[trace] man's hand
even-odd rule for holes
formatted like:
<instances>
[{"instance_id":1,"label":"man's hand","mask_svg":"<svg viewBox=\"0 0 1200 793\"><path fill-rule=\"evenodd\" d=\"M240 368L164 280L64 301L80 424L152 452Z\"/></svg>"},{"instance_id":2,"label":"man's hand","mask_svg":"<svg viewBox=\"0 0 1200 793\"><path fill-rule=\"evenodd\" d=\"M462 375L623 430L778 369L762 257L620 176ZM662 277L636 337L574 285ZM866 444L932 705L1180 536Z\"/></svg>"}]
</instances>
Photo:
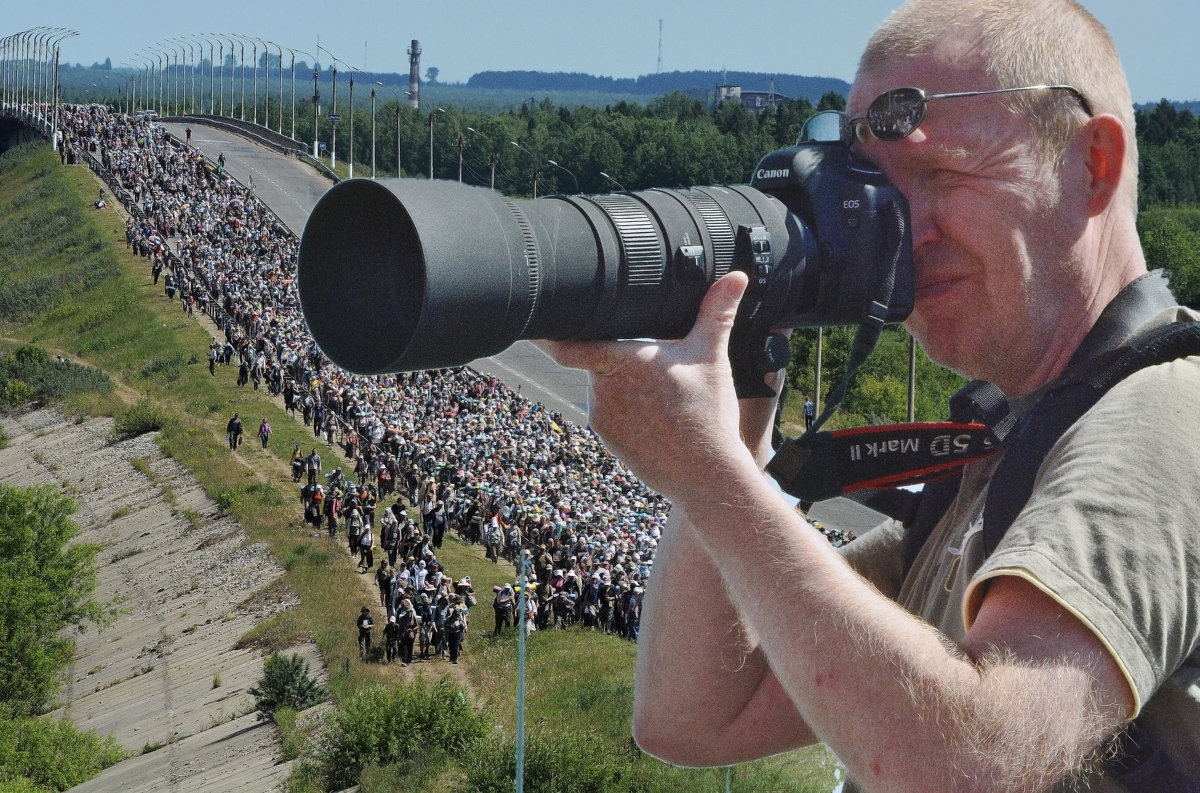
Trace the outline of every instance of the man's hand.
<instances>
[{"instance_id":1,"label":"man's hand","mask_svg":"<svg viewBox=\"0 0 1200 793\"><path fill-rule=\"evenodd\" d=\"M732 454L746 454L739 405L728 360L729 337L739 302L748 282L744 273L732 272L715 283L705 296L692 331L680 341L538 342L561 365L590 371L589 424L643 482L674 501L709 476L718 476ZM763 410L749 423L756 428L747 441L759 446Z\"/></svg>"}]
</instances>

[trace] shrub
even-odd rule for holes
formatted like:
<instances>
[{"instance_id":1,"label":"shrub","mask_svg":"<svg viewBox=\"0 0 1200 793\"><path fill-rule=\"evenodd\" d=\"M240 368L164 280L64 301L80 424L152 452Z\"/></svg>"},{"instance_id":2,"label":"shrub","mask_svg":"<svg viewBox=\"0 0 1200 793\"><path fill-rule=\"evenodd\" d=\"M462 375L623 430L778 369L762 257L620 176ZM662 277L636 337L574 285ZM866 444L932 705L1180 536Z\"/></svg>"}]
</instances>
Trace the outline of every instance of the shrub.
<instances>
[{"instance_id":1,"label":"shrub","mask_svg":"<svg viewBox=\"0 0 1200 793\"><path fill-rule=\"evenodd\" d=\"M485 717L472 707L463 689L446 679L433 684L419 679L401 687L369 686L349 696L329 718L325 729L317 741L315 760L318 772L329 790L337 790L357 783L364 769L376 766L395 765L412 767L417 761L428 765L444 763L449 757L460 757L478 745L489 730Z\"/></svg>"},{"instance_id":2,"label":"shrub","mask_svg":"<svg viewBox=\"0 0 1200 793\"><path fill-rule=\"evenodd\" d=\"M286 657L276 651L264 661L264 674L257 685L249 689L249 693L255 696L255 707L261 720L271 719L278 709L286 707L295 710L303 710L327 700L330 692L309 675L309 664L296 653Z\"/></svg>"},{"instance_id":3,"label":"shrub","mask_svg":"<svg viewBox=\"0 0 1200 793\"><path fill-rule=\"evenodd\" d=\"M93 777L105 768L123 760L128 755L112 736L101 736L93 730L82 731L66 720L55 721L0 713L0 789L7 791L64 791Z\"/></svg>"},{"instance_id":4,"label":"shrub","mask_svg":"<svg viewBox=\"0 0 1200 793\"><path fill-rule=\"evenodd\" d=\"M113 443L137 437L145 433L161 430L167 421L167 413L160 407L146 398L142 398L134 405L121 413L116 417L111 435Z\"/></svg>"},{"instance_id":5,"label":"shrub","mask_svg":"<svg viewBox=\"0 0 1200 793\"><path fill-rule=\"evenodd\" d=\"M527 737L524 756L524 789L530 793L603 793L629 789L630 757L611 752L611 743L597 736L580 733L556 733L533 731ZM473 756L471 763L463 764L464 776L455 793L506 793L512 789L516 773L515 756L515 741L510 739L479 748Z\"/></svg>"}]
</instances>

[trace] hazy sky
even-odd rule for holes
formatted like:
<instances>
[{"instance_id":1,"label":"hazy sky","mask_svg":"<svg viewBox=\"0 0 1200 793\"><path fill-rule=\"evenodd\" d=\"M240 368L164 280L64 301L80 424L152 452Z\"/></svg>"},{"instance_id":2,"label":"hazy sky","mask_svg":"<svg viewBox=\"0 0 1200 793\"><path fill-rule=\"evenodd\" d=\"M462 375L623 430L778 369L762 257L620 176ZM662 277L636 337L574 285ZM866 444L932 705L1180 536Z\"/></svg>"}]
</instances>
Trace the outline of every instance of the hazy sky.
<instances>
[{"instance_id":1,"label":"hazy sky","mask_svg":"<svg viewBox=\"0 0 1200 793\"><path fill-rule=\"evenodd\" d=\"M408 43L418 38L422 49L421 74L436 66L443 82L464 82L474 73L487 70L567 71L617 77L633 77L658 71L660 19L662 70L734 70L852 78L857 56L873 28L900 0L752 0L748 2L705 0L607 0L583 3L575 0L427 0L423 2L317 2L310 0L232 2L228 0L152 2L62 0L46 3L12 0L0 20L0 37L39 26L67 28L81 33L62 44L62 58L71 63L145 61L136 51L185 34L240 33L315 53L318 43L345 63L364 70L408 72ZM1084 0L1084 4L1110 29L1121 51L1136 102L1200 99L1195 52L1200 22L1199 0ZM319 52L323 65L332 59Z\"/></svg>"}]
</instances>

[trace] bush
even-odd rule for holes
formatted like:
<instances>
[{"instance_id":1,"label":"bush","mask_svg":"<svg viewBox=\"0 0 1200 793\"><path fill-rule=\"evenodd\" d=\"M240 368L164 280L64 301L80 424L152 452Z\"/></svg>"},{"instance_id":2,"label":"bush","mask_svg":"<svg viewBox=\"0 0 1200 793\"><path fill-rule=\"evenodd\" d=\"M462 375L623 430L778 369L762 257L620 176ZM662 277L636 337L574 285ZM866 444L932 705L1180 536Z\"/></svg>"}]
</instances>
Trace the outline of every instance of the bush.
<instances>
[{"instance_id":1,"label":"bush","mask_svg":"<svg viewBox=\"0 0 1200 793\"><path fill-rule=\"evenodd\" d=\"M316 771L329 790L338 790L357 783L364 769L377 766L395 765L412 767L417 764L440 765L452 757L461 757L478 745L489 729L485 718L472 707L463 689L446 679L433 684L420 679L401 687L370 686L355 693L340 703L339 709L330 715L325 730L318 738L315 756Z\"/></svg>"},{"instance_id":2,"label":"bush","mask_svg":"<svg viewBox=\"0 0 1200 793\"><path fill-rule=\"evenodd\" d=\"M530 793L602 793L629 790L630 758L611 752L611 743L597 736L578 733L552 733L533 731L526 738L524 759L524 789ZM474 755L471 763L462 765L465 775L455 793L506 793L512 789L516 775L515 754L515 741L508 740L481 747Z\"/></svg>"},{"instance_id":3,"label":"bush","mask_svg":"<svg viewBox=\"0 0 1200 793\"><path fill-rule=\"evenodd\" d=\"M107 394L113 389L112 381L100 370L63 360L55 360L43 349L34 345L25 345L16 349L12 355L0 358L0 397L3 401L2 407L17 407L35 400L54 402L79 393L88 392Z\"/></svg>"},{"instance_id":4,"label":"bush","mask_svg":"<svg viewBox=\"0 0 1200 793\"><path fill-rule=\"evenodd\" d=\"M0 714L0 791L64 791L93 777L105 768L125 759L127 754L112 736L100 736L94 730L82 731L66 720L57 721Z\"/></svg>"},{"instance_id":5,"label":"bush","mask_svg":"<svg viewBox=\"0 0 1200 793\"><path fill-rule=\"evenodd\" d=\"M117 416L113 427L111 439L114 443L133 438L149 432L161 430L167 421L167 413L160 407L146 398L142 398L136 404Z\"/></svg>"},{"instance_id":6,"label":"bush","mask_svg":"<svg viewBox=\"0 0 1200 793\"><path fill-rule=\"evenodd\" d=\"M261 720L272 719L277 710L284 707L299 711L311 707L328 699L329 691L310 676L308 663L296 653L286 657L276 651L264 661L264 674L257 685L249 689L249 693L255 696L255 706Z\"/></svg>"}]
</instances>

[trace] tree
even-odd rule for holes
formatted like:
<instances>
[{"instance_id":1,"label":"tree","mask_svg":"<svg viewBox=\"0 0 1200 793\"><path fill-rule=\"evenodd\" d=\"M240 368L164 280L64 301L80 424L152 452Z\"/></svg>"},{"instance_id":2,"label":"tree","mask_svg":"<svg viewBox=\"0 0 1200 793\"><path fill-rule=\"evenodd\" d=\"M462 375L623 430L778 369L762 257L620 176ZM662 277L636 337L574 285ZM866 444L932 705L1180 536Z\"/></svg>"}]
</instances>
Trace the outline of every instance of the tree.
<instances>
[{"instance_id":1,"label":"tree","mask_svg":"<svg viewBox=\"0 0 1200 793\"><path fill-rule=\"evenodd\" d=\"M93 599L96 583L95 555L100 546L72 541L80 531L70 517L76 509L74 501L47 484L25 489L0 484L0 701L15 713L39 714L50 708L61 684L60 675L71 660L74 642L62 632L69 627L85 629L88 624L104 624L108 619L106 607Z\"/></svg>"},{"instance_id":2,"label":"tree","mask_svg":"<svg viewBox=\"0 0 1200 793\"><path fill-rule=\"evenodd\" d=\"M255 696L255 705L260 720L271 719L277 710L286 707L295 710L304 710L328 699L329 691L310 676L308 663L296 653L287 657L276 651L264 661L263 678L247 692Z\"/></svg>"},{"instance_id":3,"label":"tree","mask_svg":"<svg viewBox=\"0 0 1200 793\"><path fill-rule=\"evenodd\" d=\"M437 67L427 67L425 79L428 84L437 84L440 71Z\"/></svg>"}]
</instances>

